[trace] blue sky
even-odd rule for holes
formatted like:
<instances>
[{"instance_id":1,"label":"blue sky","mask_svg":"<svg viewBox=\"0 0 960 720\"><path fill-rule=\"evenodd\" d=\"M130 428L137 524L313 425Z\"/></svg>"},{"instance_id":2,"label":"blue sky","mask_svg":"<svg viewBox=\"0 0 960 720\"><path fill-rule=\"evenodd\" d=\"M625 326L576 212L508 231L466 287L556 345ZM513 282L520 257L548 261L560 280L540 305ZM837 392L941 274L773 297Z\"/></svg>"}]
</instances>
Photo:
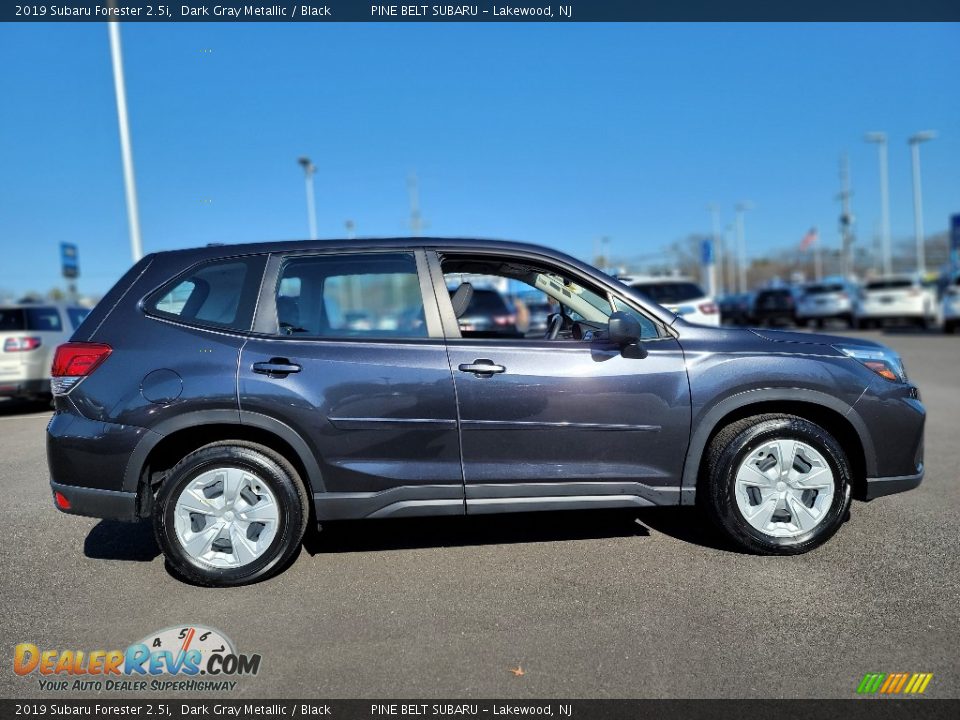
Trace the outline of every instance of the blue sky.
<instances>
[{"instance_id":1,"label":"blue sky","mask_svg":"<svg viewBox=\"0 0 960 720\"><path fill-rule=\"evenodd\" d=\"M928 233L946 230L949 213L960 212L960 26L915 24L783 25L616 24L142 24L121 26L145 251L221 242L306 237L307 227L300 154L314 158L320 236L343 236L345 219L353 219L360 235L399 235L408 232L407 175L416 170L427 234L505 237L543 243L588 259L598 237L608 236L613 256L655 254L675 240L711 228L706 204L717 201L727 224L738 199L753 201L745 226L751 256L797 243L810 226L819 226L825 245L837 244L838 155L849 151L859 238L870 243L880 218L876 149L861 140L865 130L885 130L890 137L891 209L893 237L910 236L913 225L908 135L922 129L938 129L940 137L922 148L925 217ZM107 31L103 23L0 25L0 290L46 290L59 283L58 242L69 239L80 245L81 291L103 293L131 262Z\"/></svg>"}]
</instances>

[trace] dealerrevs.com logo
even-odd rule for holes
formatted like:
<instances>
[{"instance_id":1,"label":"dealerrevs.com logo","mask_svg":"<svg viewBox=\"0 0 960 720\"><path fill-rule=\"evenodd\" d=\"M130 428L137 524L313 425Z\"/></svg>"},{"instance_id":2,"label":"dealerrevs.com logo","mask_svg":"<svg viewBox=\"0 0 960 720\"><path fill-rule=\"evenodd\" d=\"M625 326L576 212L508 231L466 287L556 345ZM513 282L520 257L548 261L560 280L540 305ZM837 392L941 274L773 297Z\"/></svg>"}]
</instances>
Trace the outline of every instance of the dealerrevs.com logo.
<instances>
[{"instance_id":1,"label":"dealerrevs.com logo","mask_svg":"<svg viewBox=\"0 0 960 720\"><path fill-rule=\"evenodd\" d=\"M116 692L163 691L231 691L238 685L234 677L255 675L260 671L261 658L260 654L240 654L224 634L214 629L196 625L187 624L167 628L152 634L122 650L108 650L42 649L33 643L20 643L15 647L13 663L15 674L22 676L36 675L40 691L112 691Z\"/></svg>"}]
</instances>

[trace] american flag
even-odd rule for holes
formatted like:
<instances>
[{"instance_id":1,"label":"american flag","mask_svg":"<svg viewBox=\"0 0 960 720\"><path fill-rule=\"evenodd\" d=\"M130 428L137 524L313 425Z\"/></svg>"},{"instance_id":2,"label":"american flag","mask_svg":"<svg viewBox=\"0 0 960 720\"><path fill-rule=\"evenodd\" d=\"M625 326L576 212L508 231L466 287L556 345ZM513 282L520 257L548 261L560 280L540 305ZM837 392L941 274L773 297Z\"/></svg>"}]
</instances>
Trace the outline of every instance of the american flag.
<instances>
[{"instance_id":1,"label":"american flag","mask_svg":"<svg viewBox=\"0 0 960 720\"><path fill-rule=\"evenodd\" d=\"M815 228L811 228L803 237L800 243L800 250L805 251L814 245L818 240L818 230Z\"/></svg>"}]
</instances>

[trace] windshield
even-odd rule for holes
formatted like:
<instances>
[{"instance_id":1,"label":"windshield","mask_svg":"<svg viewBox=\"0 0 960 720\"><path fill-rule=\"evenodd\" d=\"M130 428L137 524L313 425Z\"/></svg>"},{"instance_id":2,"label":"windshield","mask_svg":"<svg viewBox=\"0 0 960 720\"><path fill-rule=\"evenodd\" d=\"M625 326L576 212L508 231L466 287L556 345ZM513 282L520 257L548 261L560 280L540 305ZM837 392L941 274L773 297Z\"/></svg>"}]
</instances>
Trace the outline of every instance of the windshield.
<instances>
[{"instance_id":1,"label":"windshield","mask_svg":"<svg viewBox=\"0 0 960 720\"><path fill-rule=\"evenodd\" d=\"M911 280L907 279L889 279L868 282L865 289L869 290L885 290L911 288L913 284Z\"/></svg>"},{"instance_id":2,"label":"windshield","mask_svg":"<svg viewBox=\"0 0 960 720\"><path fill-rule=\"evenodd\" d=\"M831 284L829 285L814 285L807 287L805 291L807 295L813 295L830 293L843 292L844 290L844 286L839 284Z\"/></svg>"},{"instance_id":3,"label":"windshield","mask_svg":"<svg viewBox=\"0 0 960 720\"><path fill-rule=\"evenodd\" d=\"M497 292L488 290L475 290L466 312L466 314L507 314L507 308L505 302Z\"/></svg>"},{"instance_id":4,"label":"windshield","mask_svg":"<svg viewBox=\"0 0 960 720\"><path fill-rule=\"evenodd\" d=\"M56 307L40 307L12 308L0 308L0 332L28 330L39 331L52 331L57 332L63 329L59 313Z\"/></svg>"},{"instance_id":5,"label":"windshield","mask_svg":"<svg viewBox=\"0 0 960 720\"><path fill-rule=\"evenodd\" d=\"M675 304L689 301L704 297L704 292L697 284L690 282L640 282L631 284L631 287L640 291L659 304Z\"/></svg>"}]
</instances>

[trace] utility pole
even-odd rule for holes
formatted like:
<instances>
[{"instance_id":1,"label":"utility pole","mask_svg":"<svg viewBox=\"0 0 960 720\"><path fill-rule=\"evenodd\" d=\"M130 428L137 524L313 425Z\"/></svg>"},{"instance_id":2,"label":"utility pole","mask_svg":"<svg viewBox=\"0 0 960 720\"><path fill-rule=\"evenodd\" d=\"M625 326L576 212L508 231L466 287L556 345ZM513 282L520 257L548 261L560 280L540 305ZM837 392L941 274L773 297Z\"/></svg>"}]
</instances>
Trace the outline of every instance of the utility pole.
<instances>
[{"instance_id":1,"label":"utility pole","mask_svg":"<svg viewBox=\"0 0 960 720\"><path fill-rule=\"evenodd\" d=\"M922 275L926 273L925 260L924 235L919 145L923 142L933 140L936 136L935 131L921 131L909 138L908 142L911 148L912 162L914 221L915 227L917 262L917 274Z\"/></svg>"},{"instance_id":2,"label":"utility pole","mask_svg":"<svg viewBox=\"0 0 960 720\"><path fill-rule=\"evenodd\" d=\"M737 292L736 279L736 257L735 244L733 236L735 228L733 224L727 224L724 230L725 281L728 291L732 294Z\"/></svg>"},{"instance_id":3,"label":"utility pole","mask_svg":"<svg viewBox=\"0 0 960 720\"><path fill-rule=\"evenodd\" d=\"M345 221L345 226L348 240L352 240L355 239L355 224L353 220L349 219Z\"/></svg>"},{"instance_id":4,"label":"utility pole","mask_svg":"<svg viewBox=\"0 0 960 720\"><path fill-rule=\"evenodd\" d=\"M852 254L852 248L854 241L853 230L854 218L852 214L850 200L852 193L849 187L849 161L846 151L841 155L840 168L841 191L837 197L841 203L841 214L839 220L842 253L841 260L841 269L844 279L848 278L853 269Z\"/></svg>"},{"instance_id":5,"label":"utility pole","mask_svg":"<svg viewBox=\"0 0 960 720\"><path fill-rule=\"evenodd\" d=\"M719 208L716 203L710 203L707 208L711 214L712 250L713 262L707 267L708 291L711 297L717 297L719 294L718 279L716 266L719 259L719 250L722 243L720 236L720 229Z\"/></svg>"},{"instance_id":6,"label":"utility pole","mask_svg":"<svg viewBox=\"0 0 960 720\"><path fill-rule=\"evenodd\" d=\"M410 224L412 237L419 237L422 231L423 223L420 211L418 181L416 174L412 172L408 178L408 189L410 208Z\"/></svg>"},{"instance_id":7,"label":"utility pole","mask_svg":"<svg viewBox=\"0 0 960 720\"><path fill-rule=\"evenodd\" d=\"M317 225L313 177L316 171L316 167L308 157L299 157L298 162L303 168L305 175L305 185L308 219L308 226L311 240L317 240Z\"/></svg>"},{"instance_id":8,"label":"utility pole","mask_svg":"<svg viewBox=\"0 0 960 720\"><path fill-rule=\"evenodd\" d=\"M111 53L116 99L121 150L132 259L134 263L139 261L143 254L133 160L129 126L120 34L118 21L110 20L107 24ZM111 1L110 6L114 7L115 3Z\"/></svg>"},{"instance_id":9,"label":"utility pole","mask_svg":"<svg viewBox=\"0 0 960 720\"><path fill-rule=\"evenodd\" d=\"M876 131L867 133L865 141L877 144L880 176L881 208L881 226L880 230L882 265L883 274L888 275L892 274L892 263L890 229L889 208L888 152L887 135L883 132Z\"/></svg>"},{"instance_id":10,"label":"utility pole","mask_svg":"<svg viewBox=\"0 0 960 720\"><path fill-rule=\"evenodd\" d=\"M750 210L752 206L747 202L740 202L735 207L735 225L736 229L739 260L738 265L739 276L738 281L738 291L741 293L747 293L747 271L746 248L744 220L744 215L745 211Z\"/></svg>"}]
</instances>

